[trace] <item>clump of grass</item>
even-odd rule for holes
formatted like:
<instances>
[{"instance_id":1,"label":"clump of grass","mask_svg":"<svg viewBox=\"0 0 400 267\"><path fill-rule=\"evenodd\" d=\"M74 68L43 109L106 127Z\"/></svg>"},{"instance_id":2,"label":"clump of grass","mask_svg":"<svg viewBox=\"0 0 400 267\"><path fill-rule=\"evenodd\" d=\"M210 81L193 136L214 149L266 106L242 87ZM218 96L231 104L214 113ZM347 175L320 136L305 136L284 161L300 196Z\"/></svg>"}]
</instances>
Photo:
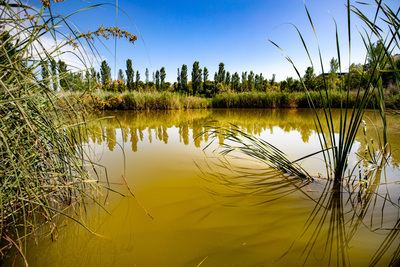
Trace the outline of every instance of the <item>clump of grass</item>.
<instances>
[{"instance_id":1,"label":"clump of grass","mask_svg":"<svg viewBox=\"0 0 400 267\"><path fill-rule=\"evenodd\" d=\"M0 92L0 215L0 237L2 246L0 250L2 256L5 248L15 246L28 265L24 255L23 239L34 231L37 222L45 220L52 223L54 217L60 214L70 217L62 210L67 206L73 204L83 204L84 199L95 199L100 191L97 181L95 163L91 161L84 146L87 130L85 123L85 113L81 111L82 106L76 99L72 101L63 94L53 91L63 77L57 72L51 70L48 63L62 54L61 48L71 45L76 48L85 41L90 45L91 38L74 30L67 20L68 16L52 15L50 1L42 1L40 6L29 6L17 1L0 1L1 24L0 29ZM51 49L46 49L41 39L45 36L62 36L63 40L54 39L56 45ZM84 62L87 51L79 49L72 53ZM83 223L71 217L70 218L85 227ZM67 31L60 32L60 26ZM102 35L108 29L103 29Z\"/></svg>"}]
</instances>

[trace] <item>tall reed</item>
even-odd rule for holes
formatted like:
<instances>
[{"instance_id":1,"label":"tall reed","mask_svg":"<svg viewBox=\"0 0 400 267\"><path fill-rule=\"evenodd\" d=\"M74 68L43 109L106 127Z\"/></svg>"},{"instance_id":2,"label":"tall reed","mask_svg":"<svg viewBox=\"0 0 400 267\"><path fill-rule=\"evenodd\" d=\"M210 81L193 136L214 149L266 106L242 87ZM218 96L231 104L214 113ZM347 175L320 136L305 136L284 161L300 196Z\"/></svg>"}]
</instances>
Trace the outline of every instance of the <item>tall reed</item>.
<instances>
[{"instance_id":1,"label":"tall reed","mask_svg":"<svg viewBox=\"0 0 400 267\"><path fill-rule=\"evenodd\" d=\"M285 57L292 64L302 83L310 107L314 113L314 120L327 168L327 177L332 178L336 181L341 182L345 177L348 166L348 159L358 131L363 122L363 116L371 101L376 97L377 106L381 120L384 126L382 134L382 149L386 148L387 144L386 121L382 77L384 62L390 55L391 47L391 43L386 44L384 37L377 35L378 28L376 20L372 22L355 7L350 7L350 1L347 1L347 17L348 39L349 50L351 51L351 12L355 13L368 24L379 41L383 43L385 48L379 51L375 51L374 60L375 64L372 65L370 70L364 75L368 82L364 92L361 87L357 90L355 100L351 99L350 88L346 88L341 82L339 91L342 96L339 104L340 114L340 121L336 126L333 122L332 115L332 103L327 78L324 76L324 86L319 88L318 95L312 94L305 85L301 75L297 68L289 56ZM306 12L317 42L318 48L319 63L323 73L324 69L321 52L318 42L317 34L314 25L313 21L306 6L305 5ZM334 21L336 29L336 49L340 72L345 68L341 56L341 49L339 43L339 36L336 21ZM398 23L390 20L383 19L383 21L393 27L391 41L398 40ZM362 37L370 57L373 44L369 36L365 33ZM305 50L309 57L311 65L313 65L308 47L300 31L296 28L302 41ZM382 8L381 1L376 1L378 5L375 20ZM317 112L319 105L324 110L323 115ZM393 14L388 6L384 13ZM283 51L280 47L271 41L276 46ZM349 55L349 67L351 63Z\"/></svg>"},{"instance_id":2,"label":"tall reed","mask_svg":"<svg viewBox=\"0 0 400 267\"><path fill-rule=\"evenodd\" d=\"M95 199L100 191L97 181L95 163L91 160L83 143L87 132L84 113L76 109L76 104L65 99L53 89L60 88L59 83L67 74L55 71L50 68L50 62L59 58L67 49L83 63L87 64L90 51L77 48L86 45L92 45L90 36L75 31L68 19L72 14L65 16L52 14L50 1L42 1L41 4L29 6L18 0L16 1L0 1L0 36L2 41L0 45L0 182L0 232L1 244L0 251L2 256L5 248L16 247L25 261L23 241L25 236L32 234L38 221L47 221L51 223L56 215L62 214L86 227L83 223L62 211L68 205L73 204L82 205L87 198ZM54 47L47 49L43 37L53 38ZM60 108L61 101L65 104L65 108ZM72 51L72 46L78 49Z\"/></svg>"}]
</instances>

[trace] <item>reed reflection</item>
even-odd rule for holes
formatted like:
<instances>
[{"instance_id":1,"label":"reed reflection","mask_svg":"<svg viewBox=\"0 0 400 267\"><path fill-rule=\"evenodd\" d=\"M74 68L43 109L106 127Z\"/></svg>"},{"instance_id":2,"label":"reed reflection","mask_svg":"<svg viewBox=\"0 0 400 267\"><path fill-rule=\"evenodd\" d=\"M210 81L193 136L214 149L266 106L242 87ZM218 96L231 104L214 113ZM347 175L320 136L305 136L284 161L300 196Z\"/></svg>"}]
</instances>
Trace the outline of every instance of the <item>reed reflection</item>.
<instances>
[{"instance_id":1,"label":"reed reflection","mask_svg":"<svg viewBox=\"0 0 400 267\"><path fill-rule=\"evenodd\" d=\"M294 176L289 176L243 157L237 155L226 157L207 157L205 162L195 162L205 182L205 187L211 196L225 205L233 206L242 205L263 205L296 193L301 197L301 201L312 201L314 207L305 221L303 227L285 254L278 260L283 262L286 257L298 257L303 265L326 265L347 266L355 262L367 262L363 259L356 259L362 253L355 251L354 247L362 250L367 248L359 245L359 240L368 236L370 240L377 240L373 242L375 252L368 261L370 266L380 265L397 266L400 262L400 245L398 241L400 230L399 206L398 201L400 195L398 189L398 169L384 162L374 169L366 161L359 161L355 173L343 182L324 179L317 179L313 182Z\"/></svg>"}]
</instances>

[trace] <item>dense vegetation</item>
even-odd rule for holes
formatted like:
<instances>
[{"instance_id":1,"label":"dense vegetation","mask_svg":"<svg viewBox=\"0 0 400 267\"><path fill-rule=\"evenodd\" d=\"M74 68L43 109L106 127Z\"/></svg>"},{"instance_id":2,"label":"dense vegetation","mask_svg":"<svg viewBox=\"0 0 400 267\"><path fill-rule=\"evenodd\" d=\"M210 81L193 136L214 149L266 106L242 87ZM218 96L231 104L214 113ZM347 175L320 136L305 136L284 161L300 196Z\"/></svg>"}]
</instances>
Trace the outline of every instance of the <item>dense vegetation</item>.
<instances>
[{"instance_id":1,"label":"dense vegetation","mask_svg":"<svg viewBox=\"0 0 400 267\"><path fill-rule=\"evenodd\" d=\"M297 92L303 92L303 81L308 90L316 91L327 86L329 90L336 91L341 87L345 87L355 91L361 88L365 89L368 83L368 75L378 59L372 56L384 48L382 48L383 44L379 42L369 47L368 64L363 65L352 63L347 73L339 72L339 64L337 59L332 58L330 62L330 69L328 73L323 74L316 76L313 67L308 67L301 79L296 79L291 77L279 82L275 80L275 74L273 74L271 79L265 79L262 73L256 75L253 71L247 72L242 72L240 75L236 72L232 74L225 70L225 64L221 62L218 69L211 81L207 67L200 68L198 60L193 63L191 75L191 80L189 80L188 73L188 66L184 64L178 69L176 81L172 84L166 81L166 73L164 67L152 73L152 80L149 76L149 71L146 67L145 78L142 82L139 71L134 71L132 65L132 59L126 60L126 71L119 69L118 74L118 78L114 80L111 77L111 69L106 60L102 61L100 69L97 73L93 68L85 72L85 74L70 73L68 79L73 86L71 90L80 90L83 84L91 82L103 91L122 92L142 91L151 92L174 92L192 96L213 97L221 93L260 92L284 92L288 93ZM383 75L383 84L391 95L398 93L395 83L395 78L393 72L393 66L388 58L384 60L384 65L379 67L386 71ZM400 67L400 54L385 56L391 58L397 68ZM48 74L44 71L43 79ZM64 65L64 63L59 61L58 64ZM60 73L64 74L65 70Z\"/></svg>"},{"instance_id":2,"label":"dense vegetation","mask_svg":"<svg viewBox=\"0 0 400 267\"><path fill-rule=\"evenodd\" d=\"M362 92L370 86L369 81L378 60L383 72L381 76L385 100L387 108L400 109L400 93L396 85L393 70L400 67L400 55L385 55L383 59L375 56L385 50L381 41L368 46L368 63L364 65L352 63L347 73L340 72L338 60L334 58L330 59L330 72L316 76L313 67L308 67L303 76L298 79L291 77L277 83L274 73L271 79L264 78L263 74L256 74L252 71L232 74L225 70L225 65L221 62L213 80L209 79L208 67L200 68L198 60L193 63L191 77L189 81L187 65L183 64L177 73L177 82L171 83L165 81L166 75L164 67L152 74L152 79L149 78L149 70L146 69L144 82L142 81L139 71L134 72L131 58L126 61L126 71L119 69L118 74L118 79L112 80L111 69L106 60L102 60L99 72L92 68L82 73L73 73L66 70L64 62L60 61L51 63L59 68L52 67L52 69L58 70L58 74L63 77L59 82L59 87L73 91L80 91L90 85L95 99L101 104L94 104L95 108L114 109L166 109L220 107L238 107L242 108L253 107L267 108L284 107L308 107L308 102L304 92L304 85L312 94L326 88L330 91L332 107L340 107L340 100L344 100L344 96L341 92L343 88L349 89L352 104L358 92ZM186 99L190 96L210 99L208 103L203 99L194 101L203 103L187 105L183 102L193 102L193 99ZM48 74L47 68L42 68L42 78L47 80ZM160 98L167 100L164 104L159 103ZM368 105L369 109L374 106L373 100ZM175 98L173 102L180 104L171 104L171 98ZM145 100L149 101L145 104L139 104ZM57 90L57 84L54 84L54 90ZM317 102L317 107L321 107Z\"/></svg>"}]
</instances>

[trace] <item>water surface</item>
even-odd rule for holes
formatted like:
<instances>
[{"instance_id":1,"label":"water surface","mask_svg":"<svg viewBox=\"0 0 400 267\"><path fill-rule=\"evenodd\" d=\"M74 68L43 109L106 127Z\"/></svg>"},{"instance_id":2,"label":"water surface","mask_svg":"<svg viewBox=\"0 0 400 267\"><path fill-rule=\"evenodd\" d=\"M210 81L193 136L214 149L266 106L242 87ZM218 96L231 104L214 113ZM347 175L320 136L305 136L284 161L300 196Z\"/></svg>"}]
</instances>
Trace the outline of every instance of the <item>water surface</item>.
<instances>
[{"instance_id":1,"label":"water surface","mask_svg":"<svg viewBox=\"0 0 400 267\"><path fill-rule=\"evenodd\" d=\"M365 266L376 261L384 266L399 258L399 219L398 215L399 183L399 171L395 166L400 160L400 134L398 117L389 117L389 139L392 153L391 164L374 174L374 181L361 190L358 182L338 189L323 178L307 185L301 180L289 177L270 169L258 162L230 157L222 159L214 149L218 148L218 141L204 152L203 149L210 140L205 136L195 139L212 120L232 123L252 134L269 141L295 159L319 150L318 136L315 132L311 113L306 109L262 110L200 110L137 112L127 111L110 112L102 115L117 117L90 126L89 150L106 169L111 188L126 195L126 197L104 191L105 211L95 204L89 203L85 213L73 215L83 219L85 223L96 235L90 233L82 227L68 219L63 218L58 221L57 241L53 243L48 235L49 229L45 227L40 230L44 237L29 242L27 256L30 266L199 266L256 266L305 266L344 265ZM367 137L360 131L352 152L362 154L366 145L372 138L377 143L378 137L375 130L373 112L368 112L366 117L367 127ZM302 162L302 166L314 177L325 177L325 169L321 156L317 155ZM136 197L154 219L147 215L126 188L123 175ZM358 158L353 154L349 160L354 161ZM104 175L101 184L106 185Z\"/></svg>"}]
</instances>

